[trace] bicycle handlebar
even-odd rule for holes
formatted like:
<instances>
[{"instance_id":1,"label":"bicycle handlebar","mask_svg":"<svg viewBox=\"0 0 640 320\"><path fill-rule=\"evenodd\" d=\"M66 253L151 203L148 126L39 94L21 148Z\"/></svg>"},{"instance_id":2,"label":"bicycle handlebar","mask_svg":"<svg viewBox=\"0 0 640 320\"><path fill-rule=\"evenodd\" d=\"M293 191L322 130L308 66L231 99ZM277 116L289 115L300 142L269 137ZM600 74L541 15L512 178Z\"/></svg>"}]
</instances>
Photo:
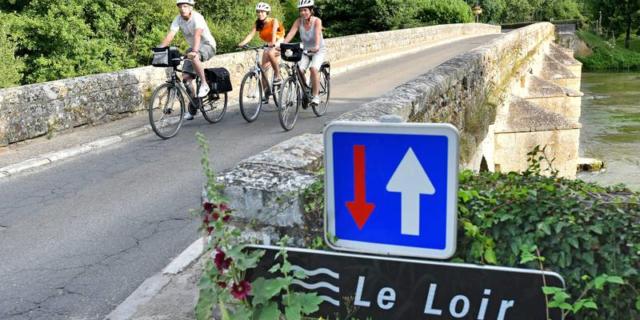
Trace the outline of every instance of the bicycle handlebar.
<instances>
[{"instance_id":1,"label":"bicycle handlebar","mask_svg":"<svg viewBox=\"0 0 640 320\"><path fill-rule=\"evenodd\" d=\"M256 51L267 48L271 47L275 47L276 46L271 46L267 44L259 46L257 46L257 47L245 45L241 47L239 47L239 49L246 50L252 50Z\"/></svg>"}]
</instances>

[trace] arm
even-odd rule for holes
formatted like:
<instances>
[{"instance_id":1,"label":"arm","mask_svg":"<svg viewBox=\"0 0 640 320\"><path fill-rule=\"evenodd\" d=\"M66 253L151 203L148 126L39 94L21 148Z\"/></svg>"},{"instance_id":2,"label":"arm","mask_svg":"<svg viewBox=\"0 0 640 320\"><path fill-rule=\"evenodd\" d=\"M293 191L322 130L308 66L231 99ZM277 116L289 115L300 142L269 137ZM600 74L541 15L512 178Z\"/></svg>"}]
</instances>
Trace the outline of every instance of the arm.
<instances>
[{"instance_id":1,"label":"arm","mask_svg":"<svg viewBox=\"0 0 640 320\"><path fill-rule=\"evenodd\" d=\"M289 43L293 38L298 31L300 22L300 19L296 19L296 20L291 28L289 32L284 40L284 43Z\"/></svg>"},{"instance_id":2,"label":"arm","mask_svg":"<svg viewBox=\"0 0 640 320\"><path fill-rule=\"evenodd\" d=\"M273 29L272 35L272 39L270 43L269 42L269 46L275 46L275 45L277 38L277 31L279 27L279 23L277 19L274 19L273 26L272 31Z\"/></svg>"},{"instance_id":3,"label":"arm","mask_svg":"<svg viewBox=\"0 0 640 320\"><path fill-rule=\"evenodd\" d=\"M174 31L169 31L160 45L160 47L167 47L172 41L176 34L176 32Z\"/></svg>"},{"instance_id":4,"label":"arm","mask_svg":"<svg viewBox=\"0 0 640 320\"><path fill-rule=\"evenodd\" d=\"M315 24L315 37L316 41L315 46L313 49L314 53L315 52L319 51L320 47L320 39L322 32L322 22L320 18L317 18Z\"/></svg>"},{"instance_id":5,"label":"arm","mask_svg":"<svg viewBox=\"0 0 640 320\"><path fill-rule=\"evenodd\" d=\"M199 50L201 45L201 41L203 30L204 29L197 29L195 30L194 39L194 47L193 47L191 52L186 55L191 59L195 59L195 57L199 54Z\"/></svg>"},{"instance_id":6,"label":"arm","mask_svg":"<svg viewBox=\"0 0 640 320\"><path fill-rule=\"evenodd\" d=\"M243 41L238 44L238 47L241 47L245 45L252 40L255 35L256 31L256 29L255 25L254 25L251 32L247 35Z\"/></svg>"}]
</instances>

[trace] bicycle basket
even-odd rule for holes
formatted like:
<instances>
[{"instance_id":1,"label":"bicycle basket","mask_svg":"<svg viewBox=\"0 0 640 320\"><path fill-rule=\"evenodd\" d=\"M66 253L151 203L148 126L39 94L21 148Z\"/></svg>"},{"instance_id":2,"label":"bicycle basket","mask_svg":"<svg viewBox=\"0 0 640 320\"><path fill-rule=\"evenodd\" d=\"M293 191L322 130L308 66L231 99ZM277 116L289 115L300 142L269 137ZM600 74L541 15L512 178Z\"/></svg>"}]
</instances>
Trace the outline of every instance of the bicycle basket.
<instances>
[{"instance_id":1,"label":"bicycle basket","mask_svg":"<svg viewBox=\"0 0 640 320\"><path fill-rule=\"evenodd\" d=\"M299 43L283 43L280 45L281 51L281 56L283 60L291 62L297 62L301 60L303 52L302 45Z\"/></svg>"},{"instance_id":2,"label":"bicycle basket","mask_svg":"<svg viewBox=\"0 0 640 320\"><path fill-rule=\"evenodd\" d=\"M163 47L161 48L153 48L153 56L152 65L156 67L174 67L180 65L180 53L176 47Z\"/></svg>"},{"instance_id":3,"label":"bicycle basket","mask_svg":"<svg viewBox=\"0 0 640 320\"><path fill-rule=\"evenodd\" d=\"M223 93L232 91L232 84L230 78L230 74L228 70L224 68L206 68L205 71L205 75L208 83L213 93Z\"/></svg>"}]
</instances>

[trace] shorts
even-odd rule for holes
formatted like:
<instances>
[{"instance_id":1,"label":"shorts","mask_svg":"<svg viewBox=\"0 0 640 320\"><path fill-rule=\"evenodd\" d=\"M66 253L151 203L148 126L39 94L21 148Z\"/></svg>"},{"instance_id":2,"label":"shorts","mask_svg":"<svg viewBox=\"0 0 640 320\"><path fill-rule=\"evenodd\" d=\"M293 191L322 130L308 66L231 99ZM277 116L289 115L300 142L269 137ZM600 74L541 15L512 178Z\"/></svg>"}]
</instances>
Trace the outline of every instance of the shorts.
<instances>
[{"instance_id":1,"label":"shorts","mask_svg":"<svg viewBox=\"0 0 640 320\"><path fill-rule=\"evenodd\" d=\"M200 57L200 61L204 62L209 60L215 56L216 50L216 49L209 45L203 44L198 52ZM183 71L195 75L195 71L193 65L191 61L185 58L183 66ZM187 50L187 54L188 53L193 51L191 47Z\"/></svg>"},{"instance_id":2,"label":"shorts","mask_svg":"<svg viewBox=\"0 0 640 320\"><path fill-rule=\"evenodd\" d=\"M325 60L325 57L327 52L326 47L324 47L314 54L310 56L303 54L299 64L300 69L305 71L310 68L313 68L317 70L320 70L322 64Z\"/></svg>"}]
</instances>

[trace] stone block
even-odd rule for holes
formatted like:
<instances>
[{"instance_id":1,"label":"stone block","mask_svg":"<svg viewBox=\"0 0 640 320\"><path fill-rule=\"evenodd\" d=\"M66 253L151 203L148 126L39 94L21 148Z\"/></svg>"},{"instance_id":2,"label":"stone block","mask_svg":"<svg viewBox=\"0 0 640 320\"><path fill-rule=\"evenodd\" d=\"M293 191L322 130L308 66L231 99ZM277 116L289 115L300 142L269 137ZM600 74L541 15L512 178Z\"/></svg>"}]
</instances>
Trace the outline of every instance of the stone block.
<instances>
[{"instance_id":1,"label":"stone block","mask_svg":"<svg viewBox=\"0 0 640 320\"><path fill-rule=\"evenodd\" d=\"M300 193L318 179L316 175L322 166L323 150L322 135L305 134L301 136L288 140L241 162L234 168L220 174L218 181L225 186L223 193L230 201L230 205L237 210L236 216L241 219L264 225L283 227L299 226L304 223L304 211Z\"/></svg>"}]
</instances>

